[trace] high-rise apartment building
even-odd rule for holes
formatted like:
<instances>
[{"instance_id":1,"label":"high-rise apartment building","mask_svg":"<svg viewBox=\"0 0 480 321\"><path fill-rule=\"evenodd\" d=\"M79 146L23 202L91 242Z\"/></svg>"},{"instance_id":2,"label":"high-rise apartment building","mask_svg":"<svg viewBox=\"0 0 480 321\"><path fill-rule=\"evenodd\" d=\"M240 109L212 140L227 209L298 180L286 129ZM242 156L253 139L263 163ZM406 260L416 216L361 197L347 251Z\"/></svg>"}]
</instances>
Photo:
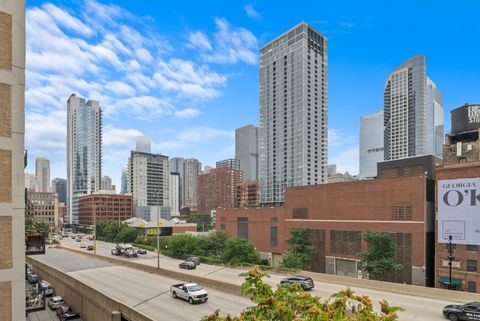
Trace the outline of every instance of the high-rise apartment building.
<instances>
[{"instance_id":1,"label":"high-rise apartment building","mask_svg":"<svg viewBox=\"0 0 480 321\"><path fill-rule=\"evenodd\" d=\"M426 73L425 55L417 55L400 65L390 74L385 82L384 93L384 160L390 160L427 154L431 154L441 158L444 131L443 108L442 96Z\"/></svg>"},{"instance_id":2,"label":"high-rise apartment building","mask_svg":"<svg viewBox=\"0 0 480 321\"><path fill-rule=\"evenodd\" d=\"M236 186L243 181L242 171L228 167L221 167L219 168L211 169L209 173L198 175L198 212L202 214L210 214L210 210L214 210L218 207L229 208L235 207L236 195Z\"/></svg>"},{"instance_id":3,"label":"high-rise apartment building","mask_svg":"<svg viewBox=\"0 0 480 321\"><path fill-rule=\"evenodd\" d=\"M360 131L359 154L359 179L375 178L377 175L377 163L384 160L384 141L383 136L384 132L383 121L383 110L368 115L362 116L360 120Z\"/></svg>"},{"instance_id":4,"label":"high-rise apartment building","mask_svg":"<svg viewBox=\"0 0 480 321\"><path fill-rule=\"evenodd\" d=\"M240 170L240 161L237 159L228 159L224 160L218 161L216 163L216 168L219 168L226 167L238 170Z\"/></svg>"},{"instance_id":5,"label":"high-rise apartment building","mask_svg":"<svg viewBox=\"0 0 480 321\"><path fill-rule=\"evenodd\" d=\"M191 208L197 208L197 178L200 173L201 175L201 163L196 159L185 159L184 162L184 206Z\"/></svg>"},{"instance_id":6,"label":"high-rise apartment building","mask_svg":"<svg viewBox=\"0 0 480 321\"><path fill-rule=\"evenodd\" d=\"M35 174L37 178L39 192L43 192L47 193L51 191L50 186L50 162L48 159L44 158L36 158L35 161L36 170Z\"/></svg>"},{"instance_id":7,"label":"high-rise apartment building","mask_svg":"<svg viewBox=\"0 0 480 321\"><path fill-rule=\"evenodd\" d=\"M52 192L57 194L58 199L60 203L66 203L67 182L67 181L68 180L60 178L56 178L52 180Z\"/></svg>"},{"instance_id":8,"label":"high-rise apartment building","mask_svg":"<svg viewBox=\"0 0 480 321\"><path fill-rule=\"evenodd\" d=\"M67 222L71 224L78 224L78 200L79 196L92 193L99 190L101 186L102 158L102 111L98 101L88 101L73 94L67 100L67 213L68 217Z\"/></svg>"},{"instance_id":9,"label":"high-rise apartment building","mask_svg":"<svg viewBox=\"0 0 480 321\"><path fill-rule=\"evenodd\" d=\"M103 176L101 179L101 190L112 190L112 179L108 176Z\"/></svg>"},{"instance_id":10,"label":"high-rise apartment building","mask_svg":"<svg viewBox=\"0 0 480 321\"><path fill-rule=\"evenodd\" d=\"M128 165L127 165L123 167L122 166L121 182L121 186L120 193L123 194L127 193L128 177Z\"/></svg>"},{"instance_id":11,"label":"high-rise apartment building","mask_svg":"<svg viewBox=\"0 0 480 321\"><path fill-rule=\"evenodd\" d=\"M236 129L235 134L235 159L238 159L240 163L240 168L243 172L243 176L245 181L252 181L258 179L258 128L252 125L249 125Z\"/></svg>"},{"instance_id":12,"label":"high-rise apartment building","mask_svg":"<svg viewBox=\"0 0 480 321\"><path fill-rule=\"evenodd\" d=\"M184 158L179 157L175 157L170 159L170 169L171 173L178 173L179 175L179 195L178 199L179 203L179 209L181 209L184 205L184 162Z\"/></svg>"},{"instance_id":13,"label":"high-rise apartment building","mask_svg":"<svg viewBox=\"0 0 480 321\"><path fill-rule=\"evenodd\" d=\"M327 91L328 77L328 53L327 38L303 22L260 48L260 116L259 139L261 204L279 204L284 202L284 192L287 187L325 183L327 176L327 127L328 95Z\"/></svg>"},{"instance_id":14,"label":"high-rise apartment building","mask_svg":"<svg viewBox=\"0 0 480 321\"><path fill-rule=\"evenodd\" d=\"M37 177L33 174L32 174L25 172L24 180L25 182L25 188L30 191L37 192L39 190Z\"/></svg>"},{"instance_id":15,"label":"high-rise apartment building","mask_svg":"<svg viewBox=\"0 0 480 321\"><path fill-rule=\"evenodd\" d=\"M170 205L169 198L169 185L170 173L168 156L157 154L148 153L136 151L131 151L128 168L128 192L132 194L135 212L135 216L150 220L150 214L160 206L167 207Z\"/></svg>"},{"instance_id":16,"label":"high-rise apartment building","mask_svg":"<svg viewBox=\"0 0 480 321\"><path fill-rule=\"evenodd\" d=\"M170 201L169 205L171 208L171 214L174 215L178 215L180 210L179 203L179 192L180 174L176 172L171 172L170 175L170 197L169 201Z\"/></svg>"},{"instance_id":17,"label":"high-rise apartment building","mask_svg":"<svg viewBox=\"0 0 480 321\"><path fill-rule=\"evenodd\" d=\"M25 320L25 235L24 228L25 214L24 181L23 177L24 169L24 97L25 75L25 0L2 0L0 4L0 245L1 249L0 262L0 320L5 321Z\"/></svg>"}]
</instances>

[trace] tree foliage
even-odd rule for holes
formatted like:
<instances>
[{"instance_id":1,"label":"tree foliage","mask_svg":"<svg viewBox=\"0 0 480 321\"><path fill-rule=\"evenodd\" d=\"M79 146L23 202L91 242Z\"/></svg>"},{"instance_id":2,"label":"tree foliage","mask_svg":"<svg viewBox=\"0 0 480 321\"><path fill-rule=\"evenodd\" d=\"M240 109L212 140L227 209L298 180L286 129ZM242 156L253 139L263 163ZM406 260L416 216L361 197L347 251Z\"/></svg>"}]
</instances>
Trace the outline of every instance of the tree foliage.
<instances>
[{"instance_id":1,"label":"tree foliage","mask_svg":"<svg viewBox=\"0 0 480 321\"><path fill-rule=\"evenodd\" d=\"M247 308L238 316L220 316L220 311L216 310L213 314L203 317L201 321L255 321L264 320L287 321L389 321L398 320L397 311L404 311L398 307L390 307L387 301L380 302L380 312L375 311L372 301L366 296L357 295L349 289L337 293L326 299L322 299L302 290L298 284L285 287L281 286L274 290L262 280L267 274L263 273L258 266L241 275L246 279L241 288L243 295L248 296L255 305Z\"/></svg>"},{"instance_id":2,"label":"tree foliage","mask_svg":"<svg viewBox=\"0 0 480 321\"><path fill-rule=\"evenodd\" d=\"M49 225L43 222L35 222L31 219L25 219L25 229L39 232L44 233L48 236L50 229Z\"/></svg>"},{"instance_id":3,"label":"tree foliage","mask_svg":"<svg viewBox=\"0 0 480 321\"><path fill-rule=\"evenodd\" d=\"M238 237L231 237L227 239L225 245L225 249L223 255L223 261L229 264L252 263L258 263L259 259L259 255L251 242L242 238Z\"/></svg>"},{"instance_id":4,"label":"tree foliage","mask_svg":"<svg viewBox=\"0 0 480 321\"><path fill-rule=\"evenodd\" d=\"M364 240L368 243L368 248L366 252L360 253L362 260L361 262L363 270L374 276L380 277L388 272L403 269L402 265L395 263L395 244L390 233L367 231L364 236Z\"/></svg>"},{"instance_id":5,"label":"tree foliage","mask_svg":"<svg viewBox=\"0 0 480 321\"><path fill-rule=\"evenodd\" d=\"M129 243L134 242L137 238L139 233L135 227L131 227L124 223L120 223L116 221L108 220L110 221L104 221L97 223L96 228L97 237L101 237L100 238L110 242L118 242Z\"/></svg>"},{"instance_id":6,"label":"tree foliage","mask_svg":"<svg viewBox=\"0 0 480 321\"><path fill-rule=\"evenodd\" d=\"M287 251L284 253L282 261L281 266L287 268L301 269L304 267L305 263L309 262L312 258L315 248L312 244L311 240L312 236L310 230L302 227L291 229L291 234L287 242Z\"/></svg>"}]
</instances>

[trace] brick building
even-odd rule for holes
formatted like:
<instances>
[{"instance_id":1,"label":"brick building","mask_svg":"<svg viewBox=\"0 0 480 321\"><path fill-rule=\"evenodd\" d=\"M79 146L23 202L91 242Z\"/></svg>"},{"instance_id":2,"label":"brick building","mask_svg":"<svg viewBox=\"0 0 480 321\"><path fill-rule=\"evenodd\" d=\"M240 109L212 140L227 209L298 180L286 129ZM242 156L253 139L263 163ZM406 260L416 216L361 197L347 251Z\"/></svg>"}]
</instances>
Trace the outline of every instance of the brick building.
<instances>
[{"instance_id":1,"label":"brick building","mask_svg":"<svg viewBox=\"0 0 480 321\"><path fill-rule=\"evenodd\" d=\"M58 199L55 193L43 192L35 192L27 191L26 215L26 219L30 219L34 222L44 223L49 225L50 233L53 233L58 227L59 208Z\"/></svg>"},{"instance_id":2,"label":"brick building","mask_svg":"<svg viewBox=\"0 0 480 321\"><path fill-rule=\"evenodd\" d=\"M198 199L197 204L199 213L210 213L210 211L218 207L229 208L234 207L235 203L235 199L236 185L241 182L243 179L241 170L237 170L227 167L218 168L212 169L207 173L198 176L197 180L198 188L197 186Z\"/></svg>"},{"instance_id":3,"label":"brick building","mask_svg":"<svg viewBox=\"0 0 480 321\"><path fill-rule=\"evenodd\" d=\"M93 213L96 212L96 219L101 221L108 220L112 220L122 222L132 217L133 215L133 197L130 195L104 194L91 194L80 197L79 202L79 225L94 225Z\"/></svg>"},{"instance_id":4,"label":"brick building","mask_svg":"<svg viewBox=\"0 0 480 321\"><path fill-rule=\"evenodd\" d=\"M235 207L250 207L259 205L260 197L259 193L260 191L259 182L256 180L252 181L248 181L236 184L235 197Z\"/></svg>"},{"instance_id":5,"label":"brick building","mask_svg":"<svg viewBox=\"0 0 480 321\"><path fill-rule=\"evenodd\" d=\"M216 226L218 230L225 230L227 234L240 236L252 241L263 257L271 260L274 266L280 262L282 253L286 250L286 240L290 235L290 229L297 227L306 227L312 231L314 244L316 251L311 262L304 267L307 270L331 274L361 277L358 252L367 251L367 245L363 238L366 231L390 232L395 242L395 260L403 265L403 269L384 276L382 280L412 284L434 286L434 207L433 182L423 175L390 179L369 180L289 188L285 192L285 205L276 207L229 209L217 209Z\"/></svg>"}]
</instances>

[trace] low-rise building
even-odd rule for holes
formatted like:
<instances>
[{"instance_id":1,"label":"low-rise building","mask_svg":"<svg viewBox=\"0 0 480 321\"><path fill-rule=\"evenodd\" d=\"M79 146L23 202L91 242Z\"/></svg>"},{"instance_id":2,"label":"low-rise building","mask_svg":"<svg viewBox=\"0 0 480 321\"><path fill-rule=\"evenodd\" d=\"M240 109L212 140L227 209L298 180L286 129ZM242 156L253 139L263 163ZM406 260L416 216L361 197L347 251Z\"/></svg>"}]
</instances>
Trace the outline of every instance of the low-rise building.
<instances>
[{"instance_id":1,"label":"low-rise building","mask_svg":"<svg viewBox=\"0 0 480 321\"><path fill-rule=\"evenodd\" d=\"M128 226L137 228L140 234L146 236L156 236L157 234L161 236L168 236L174 234L182 234L188 232L197 232L197 223L187 223L184 221L175 218L168 220L160 218L158 220L147 221L137 217L133 217L125 221Z\"/></svg>"},{"instance_id":2,"label":"low-rise building","mask_svg":"<svg viewBox=\"0 0 480 321\"><path fill-rule=\"evenodd\" d=\"M55 232L57 230L58 226L59 209L58 200L55 193L43 192L37 192L27 191L26 218L32 220L33 222L44 223L48 225L51 233Z\"/></svg>"},{"instance_id":3,"label":"low-rise building","mask_svg":"<svg viewBox=\"0 0 480 321\"><path fill-rule=\"evenodd\" d=\"M112 193L112 191L100 191L93 194L82 196L79 199L79 225L94 225L94 213L96 213L96 221L109 221L111 220L121 222L125 221L133 216L133 199L131 195L120 195Z\"/></svg>"}]
</instances>

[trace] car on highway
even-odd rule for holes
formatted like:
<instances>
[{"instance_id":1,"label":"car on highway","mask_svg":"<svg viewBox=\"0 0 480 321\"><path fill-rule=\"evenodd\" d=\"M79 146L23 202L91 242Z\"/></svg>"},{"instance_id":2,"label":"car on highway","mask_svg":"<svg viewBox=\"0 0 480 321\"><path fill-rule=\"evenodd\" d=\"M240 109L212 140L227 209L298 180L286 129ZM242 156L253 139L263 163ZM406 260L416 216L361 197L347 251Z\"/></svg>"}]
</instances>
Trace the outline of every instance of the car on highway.
<instances>
[{"instance_id":1,"label":"car on highway","mask_svg":"<svg viewBox=\"0 0 480 321\"><path fill-rule=\"evenodd\" d=\"M54 296L48 300L48 306L49 306L51 310L55 310L64 304L64 301L62 297L60 296Z\"/></svg>"},{"instance_id":2,"label":"car on highway","mask_svg":"<svg viewBox=\"0 0 480 321\"><path fill-rule=\"evenodd\" d=\"M81 243L80 246L80 248L85 248L88 246L84 243Z\"/></svg>"},{"instance_id":3,"label":"car on highway","mask_svg":"<svg viewBox=\"0 0 480 321\"><path fill-rule=\"evenodd\" d=\"M82 321L79 314L77 313L72 312L68 312L60 316L60 320L63 321Z\"/></svg>"},{"instance_id":4,"label":"car on highway","mask_svg":"<svg viewBox=\"0 0 480 321\"><path fill-rule=\"evenodd\" d=\"M140 249L140 247L137 251L138 254L147 254L147 251L144 249Z\"/></svg>"},{"instance_id":5,"label":"car on highway","mask_svg":"<svg viewBox=\"0 0 480 321\"><path fill-rule=\"evenodd\" d=\"M196 267L196 263L193 261L185 261L179 264L180 269L181 268L186 269L195 269Z\"/></svg>"},{"instance_id":6,"label":"car on highway","mask_svg":"<svg viewBox=\"0 0 480 321\"><path fill-rule=\"evenodd\" d=\"M290 277L282 279L280 282L281 285L296 284L300 284L303 290L310 290L314 288L314 284L313 280L309 277L299 276L293 276L295 277Z\"/></svg>"},{"instance_id":7,"label":"car on highway","mask_svg":"<svg viewBox=\"0 0 480 321\"><path fill-rule=\"evenodd\" d=\"M202 287L195 283L181 283L179 284L175 284L170 287L170 291L171 295L175 298L181 298L188 301L191 304L202 302L206 302L208 299L208 293Z\"/></svg>"},{"instance_id":8,"label":"car on highway","mask_svg":"<svg viewBox=\"0 0 480 321\"><path fill-rule=\"evenodd\" d=\"M39 282L39 276L37 274L31 273L33 274L27 274L27 279L31 284L35 284Z\"/></svg>"},{"instance_id":9,"label":"car on highway","mask_svg":"<svg viewBox=\"0 0 480 321\"><path fill-rule=\"evenodd\" d=\"M39 282L39 287L45 291L45 296L49 296L53 295L53 286L48 282L44 280L43 280Z\"/></svg>"},{"instance_id":10,"label":"car on highway","mask_svg":"<svg viewBox=\"0 0 480 321\"><path fill-rule=\"evenodd\" d=\"M452 321L467 321L480 320L480 302L471 302L464 305L448 305L443 308L443 315L447 318Z\"/></svg>"},{"instance_id":11,"label":"car on highway","mask_svg":"<svg viewBox=\"0 0 480 321\"><path fill-rule=\"evenodd\" d=\"M188 261L193 261L197 264L195 265L200 265L200 259L201 258L192 256L190 257L189 257L185 260Z\"/></svg>"},{"instance_id":12,"label":"car on highway","mask_svg":"<svg viewBox=\"0 0 480 321\"><path fill-rule=\"evenodd\" d=\"M69 312L73 312L70 306L65 303L64 303L56 309L56 315L60 317Z\"/></svg>"},{"instance_id":13,"label":"car on highway","mask_svg":"<svg viewBox=\"0 0 480 321\"><path fill-rule=\"evenodd\" d=\"M89 245L85 248L90 251L93 250L94 250L94 245Z\"/></svg>"},{"instance_id":14,"label":"car on highway","mask_svg":"<svg viewBox=\"0 0 480 321\"><path fill-rule=\"evenodd\" d=\"M79 238L78 239L77 237L76 242L81 242L83 240Z\"/></svg>"}]
</instances>

